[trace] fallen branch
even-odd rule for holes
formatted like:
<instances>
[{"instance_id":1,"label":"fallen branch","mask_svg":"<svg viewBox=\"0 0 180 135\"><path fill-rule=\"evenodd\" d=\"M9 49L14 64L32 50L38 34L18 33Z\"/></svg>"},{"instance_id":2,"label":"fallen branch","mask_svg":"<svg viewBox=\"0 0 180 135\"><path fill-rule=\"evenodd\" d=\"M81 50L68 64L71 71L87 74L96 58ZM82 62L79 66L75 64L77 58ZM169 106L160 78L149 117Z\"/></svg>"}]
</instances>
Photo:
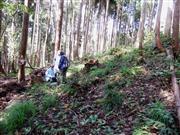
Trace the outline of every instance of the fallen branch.
<instances>
[{"instance_id":1,"label":"fallen branch","mask_svg":"<svg viewBox=\"0 0 180 135\"><path fill-rule=\"evenodd\" d=\"M178 87L176 76L174 70L172 73L172 79L171 77L172 81L172 87L174 91L175 100L177 109L177 112L179 123L180 126L180 98L179 85Z\"/></svg>"},{"instance_id":2,"label":"fallen branch","mask_svg":"<svg viewBox=\"0 0 180 135\"><path fill-rule=\"evenodd\" d=\"M179 122L179 126L180 124L180 96L179 87L177 82L176 73L175 75L174 61L174 57L173 53L172 48L168 48L170 49L166 49L167 54L170 61L170 68L171 74L172 88L174 92L175 101L176 105L178 118Z\"/></svg>"},{"instance_id":3,"label":"fallen branch","mask_svg":"<svg viewBox=\"0 0 180 135\"><path fill-rule=\"evenodd\" d=\"M25 87L21 84L18 83L17 80L8 80L4 81L4 82L0 84L0 98L3 97L5 97L7 93L14 91L19 92L23 91L24 89L25 91Z\"/></svg>"},{"instance_id":4,"label":"fallen branch","mask_svg":"<svg viewBox=\"0 0 180 135\"><path fill-rule=\"evenodd\" d=\"M126 117L124 118L131 116L136 113L139 109L140 108L137 108L131 111L123 117Z\"/></svg>"}]
</instances>

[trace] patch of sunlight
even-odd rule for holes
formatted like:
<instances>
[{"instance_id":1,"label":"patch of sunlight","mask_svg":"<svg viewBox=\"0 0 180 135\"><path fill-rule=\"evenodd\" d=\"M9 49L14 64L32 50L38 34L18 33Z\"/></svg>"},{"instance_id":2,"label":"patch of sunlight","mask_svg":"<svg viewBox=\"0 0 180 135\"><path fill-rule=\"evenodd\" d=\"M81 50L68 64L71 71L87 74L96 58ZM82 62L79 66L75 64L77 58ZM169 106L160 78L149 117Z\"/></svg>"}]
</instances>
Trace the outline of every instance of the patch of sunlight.
<instances>
[{"instance_id":1,"label":"patch of sunlight","mask_svg":"<svg viewBox=\"0 0 180 135\"><path fill-rule=\"evenodd\" d=\"M167 90L165 90L161 89L160 92L160 97L166 100L164 101L168 103L168 104L172 104L173 103L175 99L174 100L174 95L171 91Z\"/></svg>"},{"instance_id":2,"label":"patch of sunlight","mask_svg":"<svg viewBox=\"0 0 180 135\"><path fill-rule=\"evenodd\" d=\"M113 59L115 57L108 55L105 56L99 59L100 62L105 62Z\"/></svg>"},{"instance_id":3,"label":"patch of sunlight","mask_svg":"<svg viewBox=\"0 0 180 135\"><path fill-rule=\"evenodd\" d=\"M120 48L123 50L121 51L125 53L129 53L133 51L134 51L135 48L129 46L128 47Z\"/></svg>"},{"instance_id":4,"label":"patch of sunlight","mask_svg":"<svg viewBox=\"0 0 180 135\"><path fill-rule=\"evenodd\" d=\"M140 75L141 74L146 75L150 74L149 71L148 71L142 66L135 66L130 68L125 66L121 68L120 71L121 75L124 76L128 76L132 75L133 76Z\"/></svg>"},{"instance_id":5,"label":"patch of sunlight","mask_svg":"<svg viewBox=\"0 0 180 135\"><path fill-rule=\"evenodd\" d=\"M68 71L67 76L71 75L73 73L78 72L82 69L84 68L84 64L79 64L77 65L73 65L69 67Z\"/></svg>"},{"instance_id":6,"label":"patch of sunlight","mask_svg":"<svg viewBox=\"0 0 180 135\"><path fill-rule=\"evenodd\" d=\"M109 81L111 82L118 81L123 78L122 77L118 72L116 74L109 76Z\"/></svg>"},{"instance_id":7,"label":"patch of sunlight","mask_svg":"<svg viewBox=\"0 0 180 135\"><path fill-rule=\"evenodd\" d=\"M30 68L25 68L25 75L28 75L34 70Z\"/></svg>"},{"instance_id":8,"label":"patch of sunlight","mask_svg":"<svg viewBox=\"0 0 180 135\"><path fill-rule=\"evenodd\" d=\"M138 68L140 72L144 75L150 75L150 71L145 68L146 67L140 66Z\"/></svg>"}]
</instances>

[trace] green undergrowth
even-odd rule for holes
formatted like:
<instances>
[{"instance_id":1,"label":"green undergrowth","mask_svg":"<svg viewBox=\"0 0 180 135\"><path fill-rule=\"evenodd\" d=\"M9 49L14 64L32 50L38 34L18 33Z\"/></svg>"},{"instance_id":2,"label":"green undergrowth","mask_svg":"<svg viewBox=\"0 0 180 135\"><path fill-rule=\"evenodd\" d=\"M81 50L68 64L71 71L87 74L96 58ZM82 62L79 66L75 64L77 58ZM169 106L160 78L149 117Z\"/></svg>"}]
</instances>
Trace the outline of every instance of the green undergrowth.
<instances>
[{"instance_id":1,"label":"green undergrowth","mask_svg":"<svg viewBox=\"0 0 180 135\"><path fill-rule=\"evenodd\" d=\"M58 102L58 98L57 95L45 95L42 99L42 104L44 112L45 111L49 108L51 107L55 107L56 106Z\"/></svg>"},{"instance_id":2,"label":"green undergrowth","mask_svg":"<svg viewBox=\"0 0 180 135\"><path fill-rule=\"evenodd\" d=\"M83 86L88 87L94 84L94 82L98 80L98 79L105 80L103 81L108 80L109 76L111 76L118 73L119 74L121 74L117 71L119 71L123 73L127 71L128 72L132 72L128 74L133 74L133 76L134 76L139 73L140 73L139 70L140 67L137 66L138 62L137 62L139 55L138 56L138 51L139 50L128 47L126 48L116 48L112 49L105 55L98 57L98 59L102 65L101 67L92 67L90 71L86 73L80 73L79 72L78 77L74 76L72 76L72 78L75 77L77 77L76 78L75 82L78 83ZM123 71L120 71L121 70ZM71 77L70 78L71 80Z\"/></svg>"},{"instance_id":3,"label":"green undergrowth","mask_svg":"<svg viewBox=\"0 0 180 135\"><path fill-rule=\"evenodd\" d=\"M43 84L33 85L31 89L28 93L35 99L35 103L39 105L39 109L42 109L41 112L43 111L48 112L48 109L56 106L62 100L58 100L58 95L65 96L71 96L70 101L76 101L78 96L82 96L79 98L82 99L88 97L88 103L91 102L91 98L95 99L92 106L92 113L88 116L80 118L80 124L83 126L97 125L104 128L93 129L92 133L98 134L103 130L109 130L108 133L112 133L112 128L107 129L106 121L102 118L101 118L94 112L93 107L96 106L104 111L105 115L111 112L124 111L122 110L118 110L123 108L133 97L133 93L126 94L126 90L129 87L134 86L136 79L141 78L137 81L141 81L142 78L151 77L163 77L167 78L170 77L169 65L169 61L166 59L166 55L163 53L155 53L150 46L145 46L143 56L145 61L141 62L141 56L139 56L139 50L131 47L127 47L115 48L103 54L95 56L90 58L98 59L100 63L99 67L94 66L90 70L85 72L82 70L83 64L78 65L78 62L69 68L69 72L72 73L67 79L67 83L59 86L50 86L47 84ZM165 107L160 103L155 103L150 105L141 113L140 113L135 124L133 134L136 135L150 134L152 130L160 134L165 135L168 133L176 134L174 119L171 113L167 111ZM84 103L84 99L82 101L70 103L66 109L72 109L72 113L77 113L78 109L82 110L87 107ZM63 133L68 133L76 127L76 123L71 123L67 123L72 126L70 128L66 127L61 129ZM100 95L91 95L91 92L97 93ZM61 123L67 119L63 116ZM140 89L137 85L137 89ZM98 93L99 90L102 93ZM146 108L147 103L143 108L144 107ZM179 74L178 70L176 73ZM46 128L44 127L38 127L41 128ZM177 65L178 68L178 62Z\"/></svg>"},{"instance_id":4,"label":"green undergrowth","mask_svg":"<svg viewBox=\"0 0 180 135\"><path fill-rule=\"evenodd\" d=\"M78 64L73 64L69 67L68 71L69 73L73 73L80 72L80 71L84 66L84 65L80 63Z\"/></svg>"},{"instance_id":5,"label":"green undergrowth","mask_svg":"<svg viewBox=\"0 0 180 135\"><path fill-rule=\"evenodd\" d=\"M60 88L61 90L60 91L69 95L73 95L72 96L76 94L77 91L74 87L73 89L73 84L70 83L66 85L62 85Z\"/></svg>"},{"instance_id":6,"label":"green undergrowth","mask_svg":"<svg viewBox=\"0 0 180 135\"><path fill-rule=\"evenodd\" d=\"M152 133L156 133L160 135L177 135L179 134L175 125L175 122L173 116L170 112L166 110L165 106L160 102L156 102L152 104L146 109L141 113L140 112L139 117L136 123L133 133L133 135L150 135Z\"/></svg>"},{"instance_id":7,"label":"green undergrowth","mask_svg":"<svg viewBox=\"0 0 180 135\"><path fill-rule=\"evenodd\" d=\"M21 103L17 103L12 106L6 110L4 114L2 115L0 123L0 132L1 130L3 135L3 133L6 134L12 134L18 129L22 127L25 122L26 121L31 122L31 119L34 115L35 117L36 111L37 113L37 108L32 101L25 101Z\"/></svg>"},{"instance_id":8,"label":"green undergrowth","mask_svg":"<svg viewBox=\"0 0 180 135\"><path fill-rule=\"evenodd\" d=\"M95 102L98 103L103 107L105 111L113 111L111 110L116 109L120 108L124 100L124 94L123 94L118 91L118 87L115 86L117 85L112 84L108 84L104 86L104 97L101 99L99 99Z\"/></svg>"}]
</instances>

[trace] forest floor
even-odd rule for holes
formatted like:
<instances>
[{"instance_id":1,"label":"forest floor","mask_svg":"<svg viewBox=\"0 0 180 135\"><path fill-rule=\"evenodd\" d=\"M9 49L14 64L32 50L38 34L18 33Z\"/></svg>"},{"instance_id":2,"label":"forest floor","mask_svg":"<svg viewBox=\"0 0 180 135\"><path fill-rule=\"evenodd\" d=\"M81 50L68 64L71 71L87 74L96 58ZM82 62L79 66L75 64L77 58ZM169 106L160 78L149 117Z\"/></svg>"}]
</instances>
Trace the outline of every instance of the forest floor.
<instances>
[{"instance_id":1,"label":"forest floor","mask_svg":"<svg viewBox=\"0 0 180 135\"><path fill-rule=\"evenodd\" d=\"M43 134L48 135L52 134L65 135L142 135L150 134L157 135L176 135L180 134L174 98L171 81L171 73L169 70L169 61L168 61L165 53L158 53L154 51L149 47L145 47L143 59L139 56L139 51L135 49L122 47L114 49L100 56L97 56L93 59L98 59L101 64L99 67L94 66L88 71L82 70L82 61L80 65L72 66L69 70L69 72L73 72L68 78L67 83L57 86L51 86L46 83L36 84L26 90L10 92L0 98L1 114L0 125L0 129L5 129L4 133L13 132L21 134ZM28 101L27 107L32 109L24 112L28 112L28 115L23 114L24 119L22 121L14 120L16 116L20 118L19 114L12 114L13 120L9 118L13 105L7 108L8 104L17 104L17 103L22 104ZM178 65L176 75L179 76L179 69ZM20 123L18 126L14 123Z\"/></svg>"}]
</instances>

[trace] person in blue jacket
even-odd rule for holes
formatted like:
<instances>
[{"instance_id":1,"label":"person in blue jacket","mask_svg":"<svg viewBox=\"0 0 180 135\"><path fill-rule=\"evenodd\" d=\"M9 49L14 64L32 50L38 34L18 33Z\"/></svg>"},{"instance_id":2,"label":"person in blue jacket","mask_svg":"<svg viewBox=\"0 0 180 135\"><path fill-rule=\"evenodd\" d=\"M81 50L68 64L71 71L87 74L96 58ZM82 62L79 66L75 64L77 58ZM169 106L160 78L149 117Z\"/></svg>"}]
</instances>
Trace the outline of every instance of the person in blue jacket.
<instances>
[{"instance_id":1,"label":"person in blue jacket","mask_svg":"<svg viewBox=\"0 0 180 135\"><path fill-rule=\"evenodd\" d=\"M70 65L70 63L68 59L65 55L65 53L61 51L60 54L60 59L58 68L59 68L62 79L61 77L61 83L66 83L66 75L68 68Z\"/></svg>"}]
</instances>

